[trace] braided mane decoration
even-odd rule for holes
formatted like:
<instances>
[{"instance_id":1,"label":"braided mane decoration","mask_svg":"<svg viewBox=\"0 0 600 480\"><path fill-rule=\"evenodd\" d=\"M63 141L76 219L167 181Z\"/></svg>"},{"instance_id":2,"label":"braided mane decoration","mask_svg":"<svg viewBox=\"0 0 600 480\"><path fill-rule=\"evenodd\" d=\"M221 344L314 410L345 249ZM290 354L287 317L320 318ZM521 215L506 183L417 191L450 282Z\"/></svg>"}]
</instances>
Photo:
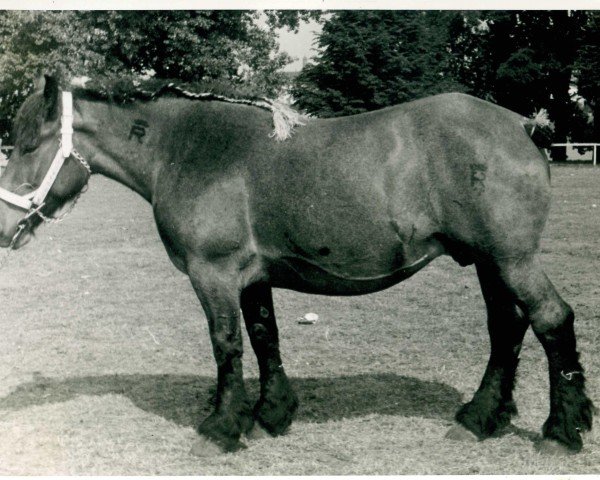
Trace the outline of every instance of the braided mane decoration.
<instances>
[{"instance_id":1,"label":"braided mane decoration","mask_svg":"<svg viewBox=\"0 0 600 480\"><path fill-rule=\"evenodd\" d=\"M551 121L547 110L542 108L530 117L524 119L523 125L527 133L537 146L541 148L549 148L551 144L553 135L555 130L555 124Z\"/></svg>"},{"instance_id":2,"label":"braided mane decoration","mask_svg":"<svg viewBox=\"0 0 600 480\"><path fill-rule=\"evenodd\" d=\"M282 141L292 136L294 126L305 125L308 116L293 109L280 102L274 101L265 97L245 98L236 99L210 92L196 93L188 91L173 83L169 83L157 91L153 96L156 97L168 92L172 92L177 94L186 98L202 100L213 100L236 104L250 105L271 112L273 116L274 129L270 136Z\"/></svg>"},{"instance_id":3,"label":"braided mane decoration","mask_svg":"<svg viewBox=\"0 0 600 480\"><path fill-rule=\"evenodd\" d=\"M151 87L159 81L145 81L144 85L136 81L122 81L108 85L100 83L90 90L87 80L82 82L77 80L72 82L76 90L82 92L84 96L95 98L109 99L123 103L136 99L147 100L154 100L166 94L170 93L177 96L194 100L209 101L214 101L253 106L269 112L273 115L273 131L269 136L280 141L290 138L293 133L294 127L305 125L309 116L300 112L282 103L265 97L257 96L242 98L215 93L211 91L198 93L184 88L174 82L164 83L155 89L148 89L143 87ZM96 84L97 80L91 82Z\"/></svg>"}]
</instances>

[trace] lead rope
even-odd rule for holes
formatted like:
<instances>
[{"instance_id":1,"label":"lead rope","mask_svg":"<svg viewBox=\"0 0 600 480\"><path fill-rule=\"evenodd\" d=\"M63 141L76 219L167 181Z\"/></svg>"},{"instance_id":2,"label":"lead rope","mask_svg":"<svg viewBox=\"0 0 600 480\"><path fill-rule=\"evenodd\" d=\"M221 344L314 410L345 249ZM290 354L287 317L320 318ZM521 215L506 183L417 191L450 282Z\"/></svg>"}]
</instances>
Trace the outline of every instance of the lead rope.
<instances>
[{"instance_id":1,"label":"lead rope","mask_svg":"<svg viewBox=\"0 0 600 480\"><path fill-rule=\"evenodd\" d=\"M72 211L82 194L86 192L88 188L87 180L86 183L82 189L77 195L69 207L64 213L57 217L49 217L40 212L44 204L43 203L28 213L24 219L19 222L16 232L6 250L6 252L0 260L0 269L4 267L15 245L26 227L26 220L32 216L37 214L42 219L44 223L56 223L60 222ZM91 167L88 162L76 150L72 149L71 155L78 160L88 173L88 181L92 173Z\"/></svg>"}]
</instances>

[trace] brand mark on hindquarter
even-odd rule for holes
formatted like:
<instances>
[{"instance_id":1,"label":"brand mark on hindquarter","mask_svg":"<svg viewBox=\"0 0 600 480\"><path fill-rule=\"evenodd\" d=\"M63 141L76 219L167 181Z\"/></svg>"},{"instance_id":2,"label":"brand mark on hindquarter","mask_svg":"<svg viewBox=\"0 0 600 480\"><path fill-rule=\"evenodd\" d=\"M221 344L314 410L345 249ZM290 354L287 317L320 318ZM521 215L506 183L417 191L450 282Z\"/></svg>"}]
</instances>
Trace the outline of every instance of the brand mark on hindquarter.
<instances>
[{"instance_id":1,"label":"brand mark on hindquarter","mask_svg":"<svg viewBox=\"0 0 600 480\"><path fill-rule=\"evenodd\" d=\"M471 186L477 194L481 194L485 189L485 184L484 182L486 178L487 166L483 164L476 164L474 163L470 165L471 179Z\"/></svg>"}]
</instances>

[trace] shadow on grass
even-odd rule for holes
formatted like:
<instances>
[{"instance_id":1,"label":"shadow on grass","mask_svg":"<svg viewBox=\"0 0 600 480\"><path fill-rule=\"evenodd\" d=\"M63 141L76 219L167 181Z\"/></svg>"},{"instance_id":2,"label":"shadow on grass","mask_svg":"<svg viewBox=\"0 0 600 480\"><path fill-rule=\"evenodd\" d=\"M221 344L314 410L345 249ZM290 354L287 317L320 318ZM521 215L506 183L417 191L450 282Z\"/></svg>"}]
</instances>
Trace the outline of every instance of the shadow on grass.
<instances>
[{"instance_id":1,"label":"shadow on grass","mask_svg":"<svg viewBox=\"0 0 600 480\"><path fill-rule=\"evenodd\" d=\"M295 419L317 422L364 416L370 414L382 414L436 418L451 421L461 402L461 395L457 390L444 384L391 374L346 376L329 378L292 378L291 383L299 398L301 404ZM131 400L137 407L183 426L195 426L210 413L215 383L214 378L185 375L144 375L140 374L78 377L59 380L39 377L32 382L21 385L4 398L0 398L0 409L21 410L30 406L63 402L81 395L99 396L109 394L123 395ZM247 379L246 384L250 398L258 398L259 387L257 379Z\"/></svg>"}]
</instances>

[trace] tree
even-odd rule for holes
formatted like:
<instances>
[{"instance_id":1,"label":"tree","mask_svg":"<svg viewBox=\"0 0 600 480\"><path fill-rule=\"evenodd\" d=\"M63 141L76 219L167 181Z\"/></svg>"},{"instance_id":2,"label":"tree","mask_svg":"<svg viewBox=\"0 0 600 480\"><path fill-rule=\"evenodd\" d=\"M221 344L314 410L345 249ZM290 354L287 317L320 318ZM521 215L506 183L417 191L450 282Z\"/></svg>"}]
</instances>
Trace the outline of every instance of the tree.
<instances>
[{"instance_id":1,"label":"tree","mask_svg":"<svg viewBox=\"0 0 600 480\"><path fill-rule=\"evenodd\" d=\"M267 18L267 23L272 28L285 28L297 32L301 23L313 20L321 22L326 14L326 12L314 10L265 10L264 12Z\"/></svg>"},{"instance_id":2,"label":"tree","mask_svg":"<svg viewBox=\"0 0 600 480\"><path fill-rule=\"evenodd\" d=\"M296 80L292 92L299 106L319 116L338 116L358 113L379 108L436 93L464 89L448 72L449 55L446 48L448 31L447 24L456 12L416 11L342 11L333 13L330 19L326 21L318 41L318 54L315 62L307 64Z\"/></svg>"},{"instance_id":3,"label":"tree","mask_svg":"<svg viewBox=\"0 0 600 480\"><path fill-rule=\"evenodd\" d=\"M0 15L0 131L5 138L8 133L16 110L23 100L31 91L34 81L42 71L61 76L70 71L77 72L80 66L88 61L101 63L102 59L97 57L92 51L86 50L79 31L74 12L45 12L42 16L39 12L21 11L2 11Z\"/></svg>"},{"instance_id":4,"label":"tree","mask_svg":"<svg viewBox=\"0 0 600 480\"><path fill-rule=\"evenodd\" d=\"M89 45L95 50L106 56L110 61L109 68L129 70L138 73L153 71L157 78L174 78L186 81L197 81L206 79L227 78L236 81L248 80L255 74L266 68L270 73L275 72L289 62L287 54L279 52L275 36L272 31L262 29L255 23L259 13L247 11L112 11L108 12L79 12L80 17L88 31L94 32L94 41L101 40L97 46ZM275 87L282 78L278 77L271 81Z\"/></svg>"},{"instance_id":5,"label":"tree","mask_svg":"<svg viewBox=\"0 0 600 480\"><path fill-rule=\"evenodd\" d=\"M274 28L285 26L297 29L298 23L309 16L307 12L289 11L283 12L269 11L268 28L260 27L256 21L260 12L247 11L13 11L0 12L0 131L7 133L16 109L31 90L33 81L42 72L52 73L64 79L77 75L95 76L99 74L113 76L151 74L158 78L168 78L191 82L219 79L235 84L250 86L266 95L276 95L286 80L280 69L291 60L287 54L279 52Z\"/></svg>"},{"instance_id":6,"label":"tree","mask_svg":"<svg viewBox=\"0 0 600 480\"><path fill-rule=\"evenodd\" d=\"M596 11L590 11L587 16L587 20L582 32L581 45L574 66L578 94L582 96L590 108L593 115L593 127L588 130L589 137L583 139L600 143L600 12Z\"/></svg>"},{"instance_id":7,"label":"tree","mask_svg":"<svg viewBox=\"0 0 600 480\"><path fill-rule=\"evenodd\" d=\"M581 32L587 17L587 12L567 11L487 11L468 13L454 19L450 26L450 49L454 55L451 64L453 74L468 88L469 92L527 116L542 108L546 108L555 124L555 139L563 141L573 133L573 119L580 114L570 95L574 64L580 44Z\"/></svg>"}]
</instances>

